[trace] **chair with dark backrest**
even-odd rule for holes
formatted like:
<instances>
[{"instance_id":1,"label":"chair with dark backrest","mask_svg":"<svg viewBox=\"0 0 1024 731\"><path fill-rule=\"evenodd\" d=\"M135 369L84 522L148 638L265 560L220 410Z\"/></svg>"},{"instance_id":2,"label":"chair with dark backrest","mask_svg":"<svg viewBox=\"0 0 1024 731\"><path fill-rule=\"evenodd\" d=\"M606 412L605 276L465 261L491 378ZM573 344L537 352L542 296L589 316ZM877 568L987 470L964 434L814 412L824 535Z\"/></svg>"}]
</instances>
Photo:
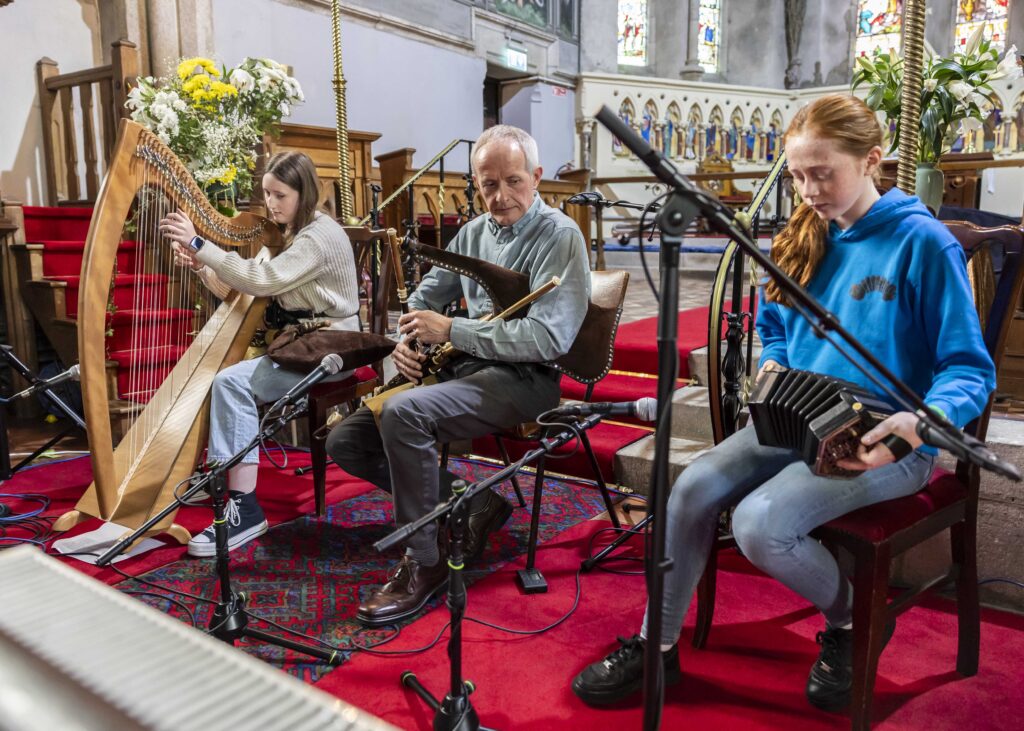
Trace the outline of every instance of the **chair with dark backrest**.
<instances>
[{"instance_id":1,"label":"chair with dark backrest","mask_svg":"<svg viewBox=\"0 0 1024 731\"><path fill-rule=\"evenodd\" d=\"M953 582L956 588L958 627L957 671L964 676L973 676L978 670L980 624L976 540L980 473L978 468L958 460L954 474L938 468L924 488L912 496L883 502L849 513L816 529L813 534L834 552L842 547L853 556L853 681L850 714L854 731L869 728L873 688L887 624L915 603L924 592ZM965 222L946 222L970 261L971 278L987 349L998 371L1011 321L1020 301L1024 276L1024 228L1013 226L981 228ZM945 575L905 590L889 602L890 561L946 529L950 531L952 565ZM703 649L710 631L714 609L717 551L730 544L729 536L717 537L698 588L697 618L692 645ZM985 440L992 404L991 397L985 411L964 430L981 440ZM1001 265L994 269L993 260Z\"/></svg>"},{"instance_id":2,"label":"chair with dark backrest","mask_svg":"<svg viewBox=\"0 0 1024 731\"><path fill-rule=\"evenodd\" d=\"M595 362L605 364L598 377L584 381L571 374L567 375L588 384L584 401L590 401L595 385L610 370L615 338L629 279L629 272L612 270L600 271L591 271L591 301L593 305L616 313L607 332L603 332L592 354ZM538 537L545 464L544 455L537 460L526 568L519 573L521 577L533 574ZM511 464L504 441L511 440L528 443L530 448L536 447L538 442L544 435L546 431L535 423L525 423L493 435L505 465ZM613 505L609 491L587 433L583 431L580 439L581 445L588 457L598 487L613 524L618 528L620 524ZM521 507L525 505L517 479L513 476L511 480L519 498Z\"/></svg>"},{"instance_id":3,"label":"chair with dark backrest","mask_svg":"<svg viewBox=\"0 0 1024 731\"><path fill-rule=\"evenodd\" d=\"M379 361L371 367L359 367L352 376L342 381L316 384L309 392L307 416L316 508L317 516L326 515L326 480L327 458L325 446L327 414L332 408L345 403L355 403L383 382L383 362ZM344 228L353 246L358 281L361 290L366 292L365 301L369 332L385 336L388 323L388 304L394 288L394 272L389 247L390 237L395 235L394 229L380 230L352 226ZM378 258L380 265L375 288L370 274L373 258Z\"/></svg>"}]
</instances>

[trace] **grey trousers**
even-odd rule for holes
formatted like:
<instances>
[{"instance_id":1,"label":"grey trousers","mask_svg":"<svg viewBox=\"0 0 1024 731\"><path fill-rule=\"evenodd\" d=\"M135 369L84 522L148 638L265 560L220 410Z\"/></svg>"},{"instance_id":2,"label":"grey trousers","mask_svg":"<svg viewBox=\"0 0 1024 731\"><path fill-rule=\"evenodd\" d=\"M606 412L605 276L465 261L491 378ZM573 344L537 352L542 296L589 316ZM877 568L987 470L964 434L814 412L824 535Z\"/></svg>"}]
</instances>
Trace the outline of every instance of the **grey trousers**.
<instances>
[{"instance_id":1,"label":"grey trousers","mask_svg":"<svg viewBox=\"0 0 1024 731\"><path fill-rule=\"evenodd\" d=\"M467 375L431 385L413 388L389 398L382 409L379 429L369 409L360 408L332 430L326 442L326 450L333 460L347 472L392 493L396 523L401 527L429 513L447 493L453 476L439 473L437 443L479 437L535 418L541 413L558 405L560 396L559 373L538 366L494 364ZM427 550L436 543L437 528L431 525L411 536L407 545L414 550Z\"/></svg>"}]
</instances>

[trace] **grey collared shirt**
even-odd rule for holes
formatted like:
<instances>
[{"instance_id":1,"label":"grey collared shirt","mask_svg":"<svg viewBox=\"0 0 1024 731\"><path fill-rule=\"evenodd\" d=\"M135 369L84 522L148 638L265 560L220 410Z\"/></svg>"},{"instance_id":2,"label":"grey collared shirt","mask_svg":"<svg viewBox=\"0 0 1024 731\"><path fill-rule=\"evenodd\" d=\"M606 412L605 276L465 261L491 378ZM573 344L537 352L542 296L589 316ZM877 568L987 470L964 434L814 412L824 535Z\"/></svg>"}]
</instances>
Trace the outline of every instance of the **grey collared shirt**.
<instances>
[{"instance_id":1,"label":"grey collared shirt","mask_svg":"<svg viewBox=\"0 0 1024 731\"><path fill-rule=\"evenodd\" d=\"M584 319L590 295L589 263L583 236L574 221L558 210L547 206L535 192L534 201L522 218L510 226L500 227L488 213L464 225L448 248L457 253L481 259L529 275L531 291L557 276L562 283L532 304L527 315L518 319L483 322L478 319L494 310L485 290L473 280L434 266L409 299L410 310L438 310L462 296L467 302L469 318L455 317L450 331L453 347L479 358L512 362L545 362L553 360L568 352Z\"/></svg>"}]
</instances>

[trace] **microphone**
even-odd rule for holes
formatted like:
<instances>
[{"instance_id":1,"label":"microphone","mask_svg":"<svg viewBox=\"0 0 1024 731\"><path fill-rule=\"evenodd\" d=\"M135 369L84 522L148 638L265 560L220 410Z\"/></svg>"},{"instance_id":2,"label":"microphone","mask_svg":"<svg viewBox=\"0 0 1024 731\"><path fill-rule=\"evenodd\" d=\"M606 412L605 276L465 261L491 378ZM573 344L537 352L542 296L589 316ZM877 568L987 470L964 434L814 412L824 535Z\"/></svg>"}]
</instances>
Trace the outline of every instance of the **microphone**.
<instances>
[{"instance_id":1,"label":"microphone","mask_svg":"<svg viewBox=\"0 0 1024 731\"><path fill-rule=\"evenodd\" d=\"M60 384L69 380L80 381L80 366L75 364L63 372L48 379L39 381L35 383L28 388L10 397L9 401L27 397L36 393Z\"/></svg>"},{"instance_id":2,"label":"microphone","mask_svg":"<svg viewBox=\"0 0 1024 731\"><path fill-rule=\"evenodd\" d=\"M1022 479L1019 469L1014 465L1002 459L994 453L982 442L966 433L960 432L955 436L944 429L935 427L921 419L916 426L917 433L924 443L948 451L955 457L1018 482Z\"/></svg>"},{"instance_id":3,"label":"microphone","mask_svg":"<svg viewBox=\"0 0 1024 731\"><path fill-rule=\"evenodd\" d=\"M318 382L341 371L344 363L342 356L335 353L326 354L317 367L292 388L274 404L274 408L286 406L294 403L308 392Z\"/></svg>"},{"instance_id":4,"label":"microphone","mask_svg":"<svg viewBox=\"0 0 1024 731\"><path fill-rule=\"evenodd\" d=\"M609 207L612 202L603 197L599 192L593 191L577 193L565 200L567 204L588 205Z\"/></svg>"},{"instance_id":5,"label":"microphone","mask_svg":"<svg viewBox=\"0 0 1024 731\"><path fill-rule=\"evenodd\" d=\"M649 397L645 397L633 402L609 402L569 404L558 407L547 413L552 415L569 416L584 416L593 414L606 415L627 415L646 422L654 422L657 417L657 399Z\"/></svg>"}]
</instances>

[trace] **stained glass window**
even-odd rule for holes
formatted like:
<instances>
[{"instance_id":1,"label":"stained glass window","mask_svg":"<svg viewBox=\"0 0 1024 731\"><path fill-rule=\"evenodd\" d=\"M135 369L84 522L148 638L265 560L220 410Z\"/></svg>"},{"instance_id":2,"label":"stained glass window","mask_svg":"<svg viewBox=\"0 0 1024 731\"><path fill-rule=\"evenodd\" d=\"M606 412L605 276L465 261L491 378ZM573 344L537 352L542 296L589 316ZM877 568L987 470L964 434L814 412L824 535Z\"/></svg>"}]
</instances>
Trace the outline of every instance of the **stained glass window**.
<instances>
[{"instance_id":1,"label":"stained glass window","mask_svg":"<svg viewBox=\"0 0 1024 731\"><path fill-rule=\"evenodd\" d=\"M855 49L855 56L870 56L876 49L883 53L893 50L899 54L901 47L902 11L903 0L858 0L857 31Z\"/></svg>"},{"instance_id":2,"label":"stained glass window","mask_svg":"<svg viewBox=\"0 0 1024 731\"><path fill-rule=\"evenodd\" d=\"M955 50L963 50L971 36L979 26L985 25L984 37L990 40L993 48L1000 54L1004 49L1006 38L1008 14L1008 0L958 0L957 19L955 29Z\"/></svg>"},{"instance_id":3,"label":"stained glass window","mask_svg":"<svg viewBox=\"0 0 1024 731\"><path fill-rule=\"evenodd\" d=\"M698 34L698 61L706 72L713 73L719 71L721 0L700 0Z\"/></svg>"},{"instance_id":4,"label":"stained glass window","mask_svg":"<svg viewBox=\"0 0 1024 731\"><path fill-rule=\"evenodd\" d=\"M648 62L647 35L648 23L648 4L646 0L618 0L618 64L623 65L646 66Z\"/></svg>"},{"instance_id":5,"label":"stained glass window","mask_svg":"<svg viewBox=\"0 0 1024 731\"><path fill-rule=\"evenodd\" d=\"M499 12L524 22L543 28L548 25L548 11L546 5L546 0L494 0L494 8Z\"/></svg>"}]
</instances>

